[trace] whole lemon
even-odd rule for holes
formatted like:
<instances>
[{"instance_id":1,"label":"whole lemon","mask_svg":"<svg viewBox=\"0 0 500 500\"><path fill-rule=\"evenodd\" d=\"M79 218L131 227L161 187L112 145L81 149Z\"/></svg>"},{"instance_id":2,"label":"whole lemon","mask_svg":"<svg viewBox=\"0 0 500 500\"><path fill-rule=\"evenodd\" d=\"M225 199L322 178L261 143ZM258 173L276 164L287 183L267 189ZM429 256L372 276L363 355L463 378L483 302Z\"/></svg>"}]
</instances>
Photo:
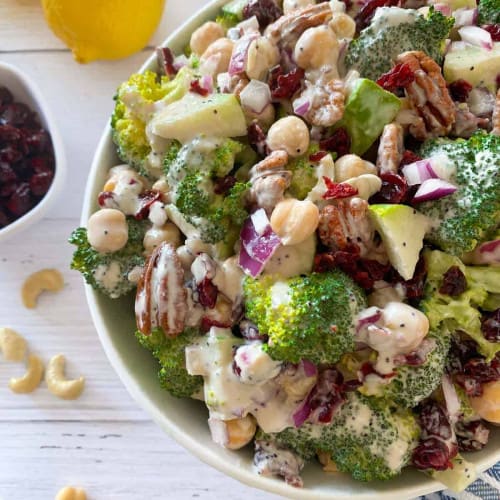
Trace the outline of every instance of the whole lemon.
<instances>
[{"instance_id":1,"label":"whole lemon","mask_svg":"<svg viewBox=\"0 0 500 500\"><path fill-rule=\"evenodd\" d=\"M83 1L67 0L41 0L47 22L52 30L72 51L75 59L82 64L98 59L116 59L125 57L140 50L145 46L158 25L163 11L164 0L87 0Z\"/></svg>"}]
</instances>

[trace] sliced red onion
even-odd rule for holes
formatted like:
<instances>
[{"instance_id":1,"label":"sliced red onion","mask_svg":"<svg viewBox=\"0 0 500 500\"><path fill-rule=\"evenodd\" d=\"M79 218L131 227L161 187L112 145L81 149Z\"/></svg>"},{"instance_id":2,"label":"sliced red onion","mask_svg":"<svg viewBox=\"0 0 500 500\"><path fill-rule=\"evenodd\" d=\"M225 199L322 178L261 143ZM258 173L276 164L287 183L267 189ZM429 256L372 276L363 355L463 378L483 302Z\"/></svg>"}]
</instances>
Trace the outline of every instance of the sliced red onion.
<instances>
[{"instance_id":1,"label":"sliced red onion","mask_svg":"<svg viewBox=\"0 0 500 500\"><path fill-rule=\"evenodd\" d=\"M500 239L496 239L498 240L489 241L484 243L479 246L479 252L482 253L492 253L496 251L500 246Z\"/></svg>"},{"instance_id":2,"label":"sliced red onion","mask_svg":"<svg viewBox=\"0 0 500 500\"><path fill-rule=\"evenodd\" d=\"M471 9L462 8L455 10L452 14L455 20L455 27L459 27L470 26L475 25L477 18L477 8ZM451 13L444 15L450 16ZM437 6L435 6L435 7L437 11Z\"/></svg>"},{"instance_id":3,"label":"sliced red onion","mask_svg":"<svg viewBox=\"0 0 500 500\"><path fill-rule=\"evenodd\" d=\"M281 243L280 239L273 231L264 210L260 209L244 222L240 235L241 245L239 260L239 264L246 274L256 277L261 273L265 266Z\"/></svg>"},{"instance_id":4,"label":"sliced red onion","mask_svg":"<svg viewBox=\"0 0 500 500\"><path fill-rule=\"evenodd\" d=\"M302 426L309 416L312 410L310 406L307 397L299 406L295 411L292 416L293 421L296 428L298 428Z\"/></svg>"},{"instance_id":5,"label":"sliced red onion","mask_svg":"<svg viewBox=\"0 0 500 500\"><path fill-rule=\"evenodd\" d=\"M417 191L412 201L418 203L426 201L436 200L452 194L457 191L457 187L450 183L441 179L426 179L421 185Z\"/></svg>"},{"instance_id":6,"label":"sliced red onion","mask_svg":"<svg viewBox=\"0 0 500 500\"><path fill-rule=\"evenodd\" d=\"M464 26L458 30L462 40L463 41L472 45L484 48L491 51L493 47L493 43L491 35L488 31L476 26Z\"/></svg>"},{"instance_id":7,"label":"sliced red onion","mask_svg":"<svg viewBox=\"0 0 500 500\"><path fill-rule=\"evenodd\" d=\"M356 331L359 332L363 328L368 325L374 324L381 319L382 315L382 310L375 307L371 307L371 308L364 310L358 318L356 325Z\"/></svg>"},{"instance_id":8,"label":"sliced red onion","mask_svg":"<svg viewBox=\"0 0 500 500\"><path fill-rule=\"evenodd\" d=\"M406 165L402 168L402 172L407 181L410 186L421 184L426 180L438 177L431 166L431 162L427 159L423 159Z\"/></svg>"},{"instance_id":9,"label":"sliced red onion","mask_svg":"<svg viewBox=\"0 0 500 500\"><path fill-rule=\"evenodd\" d=\"M310 99L306 96L302 97L300 97L294 100L293 103L293 109L295 114L299 116L304 117L307 113L311 107L311 103Z\"/></svg>"},{"instance_id":10,"label":"sliced red onion","mask_svg":"<svg viewBox=\"0 0 500 500\"><path fill-rule=\"evenodd\" d=\"M452 425L457 422L460 416L461 412L461 404L458 396L454 386L449 376L445 374L442 378L442 388L449 419Z\"/></svg>"},{"instance_id":11,"label":"sliced red onion","mask_svg":"<svg viewBox=\"0 0 500 500\"><path fill-rule=\"evenodd\" d=\"M200 80L200 86L206 90L209 92L207 93L213 93L213 80L212 76L208 75L204 75Z\"/></svg>"},{"instance_id":12,"label":"sliced red onion","mask_svg":"<svg viewBox=\"0 0 500 500\"><path fill-rule=\"evenodd\" d=\"M241 105L246 108L258 114L262 113L267 106L271 103L271 92L268 84L257 80L252 79L248 85L243 90L240 94Z\"/></svg>"},{"instance_id":13,"label":"sliced red onion","mask_svg":"<svg viewBox=\"0 0 500 500\"><path fill-rule=\"evenodd\" d=\"M229 69L228 71L230 76L238 75L244 72L249 48L252 41L256 39L260 35L252 33L244 36L235 43L229 65Z\"/></svg>"},{"instance_id":14,"label":"sliced red onion","mask_svg":"<svg viewBox=\"0 0 500 500\"><path fill-rule=\"evenodd\" d=\"M439 12L446 16L450 16L452 15L452 11L451 7L447 4L443 3L437 3L433 5L434 9Z\"/></svg>"},{"instance_id":15,"label":"sliced red onion","mask_svg":"<svg viewBox=\"0 0 500 500\"><path fill-rule=\"evenodd\" d=\"M317 369L315 365L310 361L306 359L302 359L302 363L305 375L309 377L316 376L317 374Z\"/></svg>"}]
</instances>

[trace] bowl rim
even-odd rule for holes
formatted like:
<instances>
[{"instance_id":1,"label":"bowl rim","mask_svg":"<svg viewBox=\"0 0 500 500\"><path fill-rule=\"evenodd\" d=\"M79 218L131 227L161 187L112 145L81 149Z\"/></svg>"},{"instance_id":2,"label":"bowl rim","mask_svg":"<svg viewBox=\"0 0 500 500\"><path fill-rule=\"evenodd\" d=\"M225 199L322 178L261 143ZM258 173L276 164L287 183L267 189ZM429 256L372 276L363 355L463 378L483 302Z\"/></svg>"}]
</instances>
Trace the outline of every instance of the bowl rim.
<instances>
[{"instance_id":1,"label":"bowl rim","mask_svg":"<svg viewBox=\"0 0 500 500\"><path fill-rule=\"evenodd\" d=\"M253 472L230 464L228 460L222 459L204 447L200 447L196 439L170 420L142 390L138 381L129 371L119 351L112 341L100 311L99 293L85 283L85 294L92 318L100 340L108 359L131 396L152 418L156 424L180 445L202 461L228 476L252 487L287 498L301 500L379 500L383 496L385 500L401 500L431 493L447 488L443 484L422 474L422 483L405 491L400 490L392 492L385 490L373 491L357 494L338 494L315 490L307 487L300 489L289 486L280 479L264 477ZM93 210L95 203L91 196L95 188L95 183L101 168L102 159L108 149L111 136L110 120L108 120L98 144L89 174L84 196L81 220L81 225L85 226ZM190 33L204 21L213 18L208 15L225 4L229 0L211 0L208 4L187 19L162 42L161 46L169 46L189 30ZM142 72L155 67L156 56L154 52L137 71ZM498 456L482 461L477 471L486 470L497 462L500 457L500 452Z\"/></svg>"},{"instance_id":2,"label":"bowl rim","mask_svg":"<svg viewBox=\"0 0 500 500\"><path fill-rule=\"evenodd\" d=\"M33 79L25 74L25 73L13 64L0 61L0 79L3 71L18 80L19 85L23 87L32 102L25 103L32 108L34 103L39 109L40 121L45 122L44 127L50 135L54 151L55 165L53 179L48 191L39 202L39 203L22 216L6 226L0 229L0 241L17 233L25 229L43 217L62 191L67 174L67 168L65 151L63 141L52 112L47 103L46 99ZM12 90L12 94L16 94L16 90Z\"/></svg>"}]
</instances>

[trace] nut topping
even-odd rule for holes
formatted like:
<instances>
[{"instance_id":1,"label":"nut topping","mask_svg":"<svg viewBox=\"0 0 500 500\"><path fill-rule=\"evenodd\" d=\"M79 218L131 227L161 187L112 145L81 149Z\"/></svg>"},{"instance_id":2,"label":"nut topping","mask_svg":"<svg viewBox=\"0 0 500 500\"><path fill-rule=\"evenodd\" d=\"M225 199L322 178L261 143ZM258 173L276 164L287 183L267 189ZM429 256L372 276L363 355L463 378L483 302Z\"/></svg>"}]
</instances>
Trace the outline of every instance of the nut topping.
<instances>
[{"instance_id":1,"label":"nut topping","mask_svg":"<svg viewBox=\"0 0 500 500\"><path fill-rule=\"evenodd\" d=\"M183 331L187 309L187 292L184 286L184 270L173 246L165 242L158 246L146 262L144 270L138 284L135 305L136 320L138 329L145 335L149 335L154 328L161 327L167 336L174 337L178 335Z\"/></svg>"},{"instance_id":2,"label":"nut topping","mask_svg":"<svg viewBox=\"0 0 500 500\"><path fill-rule=\"evenodd\" d=\"M406 92L410 100L412 108L418 113L418 119L409 128L409 132L417 139L422 141L429 138L448 135L455 121L455 108L439 66L434 60L421 51L411 51L398 55L396 63L407 63L415 76L415 80L405 86Z\"/></svg>"},{"instance_id":3,"label":"nut topping","mask_svg":"<svg viewBox=\"0 0 500 500\"><path fill-rule=\"evenodd\" d=\"M400 164L403 156L404 148L404 138L403 129L401 125L393 123L385 125L382 133L378 150L377 163L377 168L380 174L389 173L397 173Z\"/></svg>"}]
</instances>

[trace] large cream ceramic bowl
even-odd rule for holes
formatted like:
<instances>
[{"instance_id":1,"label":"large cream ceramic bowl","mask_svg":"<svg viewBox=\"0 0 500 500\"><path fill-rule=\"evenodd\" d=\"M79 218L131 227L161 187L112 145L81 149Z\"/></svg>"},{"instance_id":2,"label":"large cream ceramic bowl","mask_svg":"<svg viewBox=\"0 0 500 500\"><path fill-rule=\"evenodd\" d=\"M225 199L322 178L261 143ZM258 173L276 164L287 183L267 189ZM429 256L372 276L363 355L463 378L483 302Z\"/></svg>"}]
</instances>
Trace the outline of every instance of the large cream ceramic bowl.
<instances>
[{"instance_id":1,"label":"large cream ceramic bowl","mask_svg":"<svg viewBox=\"0 0 500 500\"><path fill-rule=\"evenodd\" d=\"M318 464L308 464L303 473L304 489L296 489L279 480L255 475L252 466L252 453L251 449L235 452L228 451L212 443L207 424L207 411L201 402L177 399L169 396L167 392L159 387L157 375L157 364L148 352L139 346L134 337L133 303L131 299L111 300L95 292L87 286L87 297L92 316L100 338L109 359L130 393L136 400L171 437L206 463L248 485L294 499L321 500L332 499L367 500L402 500L444 488L440 484L413 470L407 470L399 477L387 482L360 483L343 474L324 474ZM109 128L107 127L98 146L87 187L82 218L83 226L97 208L95 200L105 180L107 169L118 163ZM177 30L165 43L178 53L188 43L191 32L206 20L213 18L226 0L218 0L211 3ZM496 431L493 435L486 450L468 457L482 470L494 464L500 457L500 432ZM141 69L155 68L155 59L151 57Z\"/></svg>"}]
</instances>

